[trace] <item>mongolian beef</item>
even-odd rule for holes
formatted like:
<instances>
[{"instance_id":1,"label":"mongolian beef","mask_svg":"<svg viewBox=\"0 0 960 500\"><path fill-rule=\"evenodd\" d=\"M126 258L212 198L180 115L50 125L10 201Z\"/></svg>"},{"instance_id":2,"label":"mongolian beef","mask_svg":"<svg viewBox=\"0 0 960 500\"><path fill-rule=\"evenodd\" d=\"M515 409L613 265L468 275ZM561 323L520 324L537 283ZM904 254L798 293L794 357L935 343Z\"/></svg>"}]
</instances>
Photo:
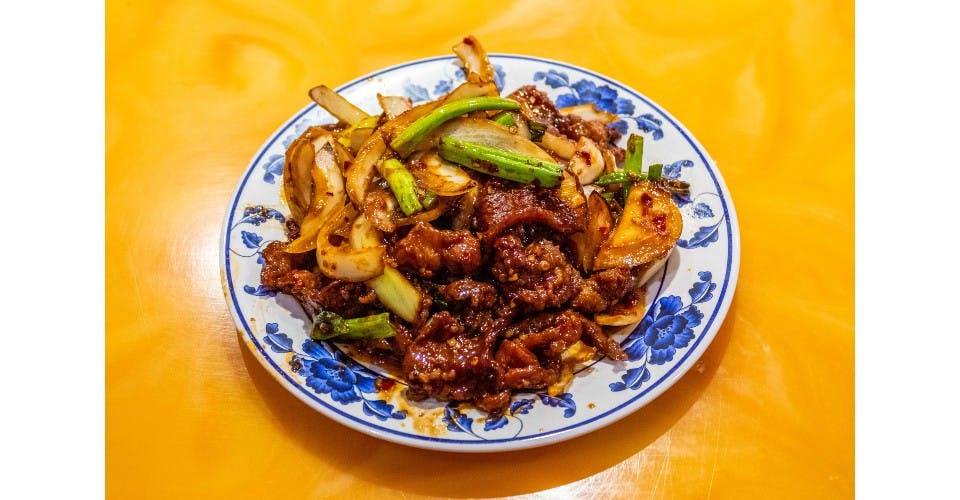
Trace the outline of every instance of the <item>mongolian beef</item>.
<instances>
[{"instance_id":1,"label":"mongolian beef","mask_svg":"<svg viewBox=\"0 0 960 500\"><path fill-rule=\"evenodd\" d=\"M642 285L665 261L680 235L682 220L670 193L689 190L686 184L661 178L661 165L643 165L643 138L631 134L624 150L616 145L621 135L610 125L620 118L589 105L558 109L545 93L529 85L502 97L486 54L472 36L453 47L465 68L468 81L438 100L413 106L408 98L377 95L383 113L371 116L325 86L312 89L309 96L340 121L308 129L287 149L282 192L291 214L287 224L288 242L271 242L263 252L262 284L295 297L313 320L313 339L350 343L380 362L398 367L408 398L472 402L477 408L496 414L508 407L513 391L546 390L556 395L570 381L570 360L604 356L614 361L627 359L619 344L604 333L604 327L634 324L643 313Z\"/></svg>"}]
</instances>

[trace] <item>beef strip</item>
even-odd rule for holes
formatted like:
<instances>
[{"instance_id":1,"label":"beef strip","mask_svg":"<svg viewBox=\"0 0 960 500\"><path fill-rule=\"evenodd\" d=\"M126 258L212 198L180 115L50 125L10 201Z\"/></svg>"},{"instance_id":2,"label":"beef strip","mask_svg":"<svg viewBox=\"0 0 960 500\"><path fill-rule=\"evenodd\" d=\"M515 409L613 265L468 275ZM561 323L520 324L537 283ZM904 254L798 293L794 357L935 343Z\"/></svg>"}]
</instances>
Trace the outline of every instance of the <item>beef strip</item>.
<instances>
[{"instance_id":1,"label":"beef strip","mask_svg":"<svg viewBox=\"0 0 960 500\"><path fill-rule=\"evenodd\" d=\"M424 277L431 277L443 269L453 274L462 275L470 273L478 268L481 264L480 241L467 230L437 230L428 223L418 222L405 237L395 243L390 254L398 266L411 270Z\"/></svg>"},{"instance_id":2,"label":"beef strip","mask_svg":"<svg viewBox=\"0 0 960 500\"><path fill-rule=\"evenodd\" d=\"M491 309L497 302L498 296L496 288L492 285L484 282L476 281L470 278L464 278L453 282L439 288L445 299L451 303L474 309L480 308L485 309Z\"/></svg>"},{"instance_id":3,"label":"beef strip","mask_svg":"<svg viewBox=\"0 0 960 500\"><path fill-rule=\"evenodd\" d=\"M330 279L320 273L307 270L312 259L313 252L305 254L290 254L285 251L286 243L272 242L264 248L262 254L264 262L261 272L261 281L263 285L294 296L301 304L310 318L322 310L331 311L346 317L356 317L373 310L374 306L369 298L369 292L363 284Z\"/></svg>"},{"instance_id":4,"label":"beef strip","mask_svg":"<svg viewBox=\"0 0 960 500\"><path fill-rule=\"evenodd\" d=\"M505 339L497 350L496 358L500 372L500 386L512 389L536 389L546 387L558 381L562 370L562 353L582 338L585 332L600 329L594 322L571 310L566 310L558 313L541 313L517 322L504 332ZM605 338L600 330L600 338Z\"/></svg>"},{"instance_id":5,"label":"beef strip","mask_svg":"<svg viewBox=\"0 0 960 500\"><path fill-rule=\"evenodd\" d=\"M417 330L416 336L408 348L403 360L402 367L405 377L414 389L413 394L422 393L443 400L477 400L499 391L495 389L497 373L494 366L493 349L500 330L492 327L486 331L469 331L457 318L446 310L434 315Z\"/></svg>"},{"instance_id":6,"label":"beef strip","mask_svg":"<svg viewBox=\"0 0 960 500\"><path fill-rule=\"evenodd\" d=\"M491 271L495 279L501 283L500 287L512 307L517 307L520 312L541 311L548 308L559 308L579 294L582 287L582 279L579 272L568 262L559 248L551 242L543 240L524 246L517 236L509 235L497 239L494 244L494 261Z\"/></svg>"},{"instance_id":7,"label":"beef strip","mask_svg":"<svg viewBox=\"0 0 960 500\"><path fill-rule=\"evenodd\" d=\"M554 189L542 188L496 179L489 179L482 187L475 205L473 224L476 230L483 234L483 242L490 242L508 228L522 224L542 224L561 234L569 234L582 231L586 228L586 206L573 208L563 203L557 196Z\"/></svg>"},{"instance_id":8,"label":"beef strip","mask_svg":"<svg viewBox=\"0 0 960 500\"><path fill-rule=\"evenodd\" d=\"M602 312L615 304L628 293L637 289L642 283L638 282L642 273L625 267L605 270L595 272L583 281L583 285L581 290L571 303L572 307L581 311L592 313Z\"/></svg>"}]
</instances>

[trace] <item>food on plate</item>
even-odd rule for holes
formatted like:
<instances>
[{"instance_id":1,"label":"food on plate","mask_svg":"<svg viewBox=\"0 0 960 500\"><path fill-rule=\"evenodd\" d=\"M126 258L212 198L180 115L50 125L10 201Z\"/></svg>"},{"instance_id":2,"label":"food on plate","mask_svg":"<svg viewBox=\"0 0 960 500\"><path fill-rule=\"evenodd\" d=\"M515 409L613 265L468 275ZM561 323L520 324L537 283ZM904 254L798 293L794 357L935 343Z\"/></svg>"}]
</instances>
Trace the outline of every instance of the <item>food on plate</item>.
<instances>
[{"instance_id":1,"label":"food on plate","mask_svg":"<svg viewBox=\"0 0 960 500\"><path fill-rule=\"evenodd\" d=\"M616 363L627 355L603 328L634 324L644 312L642 286L666 261L682 231L682 217L670 194L689 192L686 183L661 178L662 165L644 165L642 136L630 135L624 149L616 145L622 136L611 124L619 118L588 104L558 109L545 92L527 85L502 96L486 53L472 36L453 48L466 71L466 82L439 99L415 105L403 96L376 96L382 111L370 115L324 85L311 89L308 95L338 122L309 128L287 148L281 193L289 211L286 242L272 242L263 250L262 284L295 297L313 321L312 339L348 343L407 383L407 398L471 402L479 409L496 415L506 410L514 391L544 390L554 395L564 390L575 362L605 356Z\"/></svg>"}]
</instances>

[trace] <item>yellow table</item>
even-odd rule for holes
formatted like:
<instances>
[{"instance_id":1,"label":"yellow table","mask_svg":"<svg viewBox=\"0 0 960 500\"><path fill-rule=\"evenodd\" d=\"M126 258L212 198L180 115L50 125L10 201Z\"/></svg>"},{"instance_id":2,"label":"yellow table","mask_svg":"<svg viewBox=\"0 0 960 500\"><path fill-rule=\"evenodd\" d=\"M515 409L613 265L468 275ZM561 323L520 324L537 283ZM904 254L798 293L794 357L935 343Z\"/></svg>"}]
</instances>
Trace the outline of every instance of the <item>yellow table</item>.
<instances>
[{"instance_id":1,"label":"yellow table","mask_svg":"<svg viewBox=\"0 0 960 500\"><path fill-rule=\"evenodd\" d=\"M110 498L484 497L532 494L532 498L602 497L607 498L842 498L852 496L854 476L853 160L854 60L852 2L686 1L635 2L299 1L112 1L107 1L107 181L106 482ZM251 157L277 126L308 102L304 91L317 83L337 85L376 69L416 58L445 54L461 36L474 33L489 51L531 54L581 65L631 85L657 101L691 129L721 167L740 218L743 250L739 286L724 326L698 365L662 397L629 417L597 432L552 447L492 455L464 455L423 451L383 442L343 427L306 406L275 382L239 340L221 291L217 241L228 200Z\"/></svg>"}]
</instances>

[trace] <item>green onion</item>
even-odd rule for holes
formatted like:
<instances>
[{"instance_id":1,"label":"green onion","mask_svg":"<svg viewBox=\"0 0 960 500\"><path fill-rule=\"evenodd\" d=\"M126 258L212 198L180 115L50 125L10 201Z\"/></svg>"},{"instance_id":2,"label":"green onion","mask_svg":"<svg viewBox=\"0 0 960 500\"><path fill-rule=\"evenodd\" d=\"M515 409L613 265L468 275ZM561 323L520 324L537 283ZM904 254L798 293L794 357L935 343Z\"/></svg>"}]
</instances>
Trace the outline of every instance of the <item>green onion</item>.
<instances>
[{"instance_id":1,"label":"green onion","mask_svg":"<svg viewBox=\"0 0 960 500\"><path fill-rule=\"evenodd\" d=\"M660 179L662 175L663 165L661 164L655 164L648 167L647 175L648 179L652 181L656 181Z\"/></svg>"},{"instance_id":2,"label":"green onion","mask_svg":"<svg viewBox=\"0 0 960 500\"><path fill-rule=\"evenodd\" d=\"M437 194L429 190L425 189L418 189L419 200L420 200L423 207L427 209L432 208L438 198Z\"/></svg>"},{"instance_id":3,"label":"green onion","mask_svg":"<svg viewBox=\"0 0 960 500\"><path fill-rule=\"evenodd\" d=\"M629 184L646 179L644 175L626 171L624 170L620 170L605 174L597 178L593 183L600 186L607 186L613 184Z\"/></svg>"},{"instance_id":4,"label":"green onion","mask_svg":"<svg viewBox=\"0 0 960 500\"><path fill-rule=\"evenodd\" d=\"M515 120L513 116L510 112L502 112L493 118L493 121L505 126L509 127L513 127L517 125Z\"/></svg>"},{"instance_id":5,"label":"green onion","mask_svg":"<svg viewBox=\"0 0 960 500\"><path fill-rule=\"evenodd\" d=\"M416 323L419 315L422 296L420 291L396 269L390 266L385 266L383 274L366 282L376 293L379 301L388 309L401 318L410 323Z\"/></svg>"},{"instance_id":6,"label":"green onion","mask_svg":"<svg viewBox=\"0 0 960 500\"><path fill-rule=\"evenodd\" d=\"M345 340L374 339L391 337L395 335L395 331L389 321L389 313L382 313L359 318L345 319L339 315L328 311L321 311L314 318L314 325L310 337L315 340L326 340L335 338Z\"/></svg>"},{"instance_id":7,"label":"green onion","mask_svg":"<svg viewBox=\"0 0 960 500\"><path fill-rule=\"evenodd\" d=\"M419 211L423 208L417 195L414 177L404 166L399 160L392 158L383 161L380 165L380 171L381 175L387 182L399 204L402 211L409 216Z\"/></svg>"},{"instance_id":8,"label":"green onion","mask_svg":"<svg viewBox=\"0 0 960 500\"><path fill-rule=\"evenodd\" d=\"M404 157L411 153L422 138L447 121L461 115L476 111L487 110L519 110L519 104L515 101L500 97L482 96L456 100L440 106L428 114L416 120L407 127L391 141L390 147Z\"/></svg>"},{"instance_id":9,"label":"green onion","mask_svg":"<svg viewBox=\"0 0 960 500\"><path fill-rule=\"evenodd\" d=\"M537 158L522 155L478 144L466 142L452 137L444 137L440 139L438 151L442 158L479 172L518 182L529 184L537 183L542 186L549 187L555 187L560 185L563 174L562 167L554 163Z\"/></svg>"},{"instance_id":10,"label":"green onion","mask_svg":"<svg viewBox=\"0 0 960 500\"><path fill-rule=\"evenodd\" d=\"M545 124L537 122L531 121L527 123L530 133L530 140L534 142L541 142L547 128Z\"/></svg>"},{"instance_id":11,"label":"green onion","mask_svg":"<svg viewBox=\"0 0 960 500\"><path fill-rule=\"evenodd\" d=\"M627 142L627 149L624 164L624 171L631 172L638 174L642 174L642 158L643 154L644 140L642 136L634 134L631 134Z\"/></svg>"}]
</instances>

